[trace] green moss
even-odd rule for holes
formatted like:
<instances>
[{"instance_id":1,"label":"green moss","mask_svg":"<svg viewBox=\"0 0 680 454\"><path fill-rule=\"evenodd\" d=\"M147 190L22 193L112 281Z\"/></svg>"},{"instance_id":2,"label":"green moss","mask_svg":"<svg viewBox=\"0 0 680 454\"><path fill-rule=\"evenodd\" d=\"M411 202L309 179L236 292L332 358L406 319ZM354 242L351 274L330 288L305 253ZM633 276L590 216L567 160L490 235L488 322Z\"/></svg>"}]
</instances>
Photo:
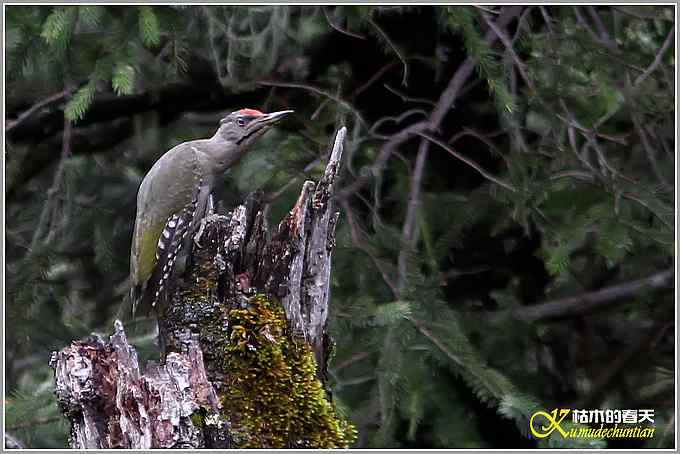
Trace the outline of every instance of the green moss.
<instances>
[{"instance_id":1,"label":"green moss","mask_svg":"<svg viewBox=\"0 0 680 454\"><path fill-rule=\"evenodd\" d=\"M229 394L221 397L226 417L230 420L238 447L263 448L297 447L302 448L347 448L356 438L356 430L352 424L338 416L332 403L328 401L322 384L316 376L316 364L313 353L307 344L294 340L286 331L286 321L283 307L260 294L249 299L248 308L228 309L230 335L224 357L224 370L229 376L228 386Z\"/></svg>"},{"instance_id":2,"label":"green moss","mask_svg":"<svg viewBox=\"0 0 680 454\"><path fill-rule=\"evenodd\" d=\"M203 427L205 422L205 418L204 411L201 410L203 409L199 409L192 413L190 417L193 425L198 428L202 428Z\"/></svg>"}]
</instances>

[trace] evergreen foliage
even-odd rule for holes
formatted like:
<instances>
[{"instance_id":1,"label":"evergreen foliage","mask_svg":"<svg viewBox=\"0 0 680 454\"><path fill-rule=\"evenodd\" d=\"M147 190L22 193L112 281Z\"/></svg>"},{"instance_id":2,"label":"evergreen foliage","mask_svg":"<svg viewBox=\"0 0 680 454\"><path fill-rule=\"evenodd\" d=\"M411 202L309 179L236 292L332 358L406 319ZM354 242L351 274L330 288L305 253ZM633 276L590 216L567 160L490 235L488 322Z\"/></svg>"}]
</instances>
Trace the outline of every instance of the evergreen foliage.
<instances>
[{"instance_id":1,"label":"evergreen foliage","mask_svg":"<svg viewBox=\"0 0 680 454\"><path fill-rule=\"evenodd\" d=\"M501 113L511 113L515 110L514 102L507 86L507 82L503 78L503 66L491 48L486 44L477 24L480 18L476 10L472 8L461 8L449 6L446 10L445 24L452 32L462 34L464 47L468 54L476 59L476 67L480 76L485 79L490 92L494 97Z\"/></svg>"},{"instance_id":2,"label":"evergreen foliage","mask_svg":"<svg viewBox=\"0 0 680 454\"><path fill-rule=\"evenodd\" d=\"M295 116L272 133L223 180L218 197L225 211L259 188L270 202L268 221L276 223L292 205L304 179L318 178L327 154L328 137L340 123L349 128L344 172L337 202L341 213L333 259L330 322L336 350L329 370L336 409L357 428L356 448L530 448L673 447L675 345L673 288L635 292L597 311L528 321L520 315L543 303L621 285L673 269L675 257L674 8L670 6L520 6L504 32L512 50L487 25L512 10L507 6L102 6L12 6L6 7L6 320L6 429L32 448L60 448L69 430L59 419L50 389L49 352L93 331L108 333L115 318L122 318L141 356L156 356L152 319L128 320L124 305L136 191L146 171L162 153L182 141L211 136L223 113L236 108L295 109ZM564 439L555 432L545 440L533 439L527 423L533 412L555 408L655 408L656 434L652 441ZM473 56L475 71L445 108L445 120L394 144L401 132L428 119L465 58ZM323 420L338 433L337 445L344 445L345 421ZM422 142L430 144L420 176L417 162ZM413 217L412 243L404 242L406 220ZM72 124L70 139L64 132L64 116ZM415 205L408 201L419 187Z\"/></svg>"}]
</instances>

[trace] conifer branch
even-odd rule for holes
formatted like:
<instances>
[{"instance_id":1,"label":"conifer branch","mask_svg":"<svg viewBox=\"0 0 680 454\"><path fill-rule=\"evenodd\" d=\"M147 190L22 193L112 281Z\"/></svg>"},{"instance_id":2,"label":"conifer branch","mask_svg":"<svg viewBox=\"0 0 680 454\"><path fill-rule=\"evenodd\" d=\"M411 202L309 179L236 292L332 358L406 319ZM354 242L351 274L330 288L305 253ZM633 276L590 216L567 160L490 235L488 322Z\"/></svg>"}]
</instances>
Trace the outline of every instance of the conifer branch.
<instances>
[{"instance_id":1,"label":"conifer branch","mask_svg":"<svg viewBox=\"0 0 680 454\"><path fill-rule=\"evenodd\" d=\"M46 235L45 244L54 233L51 228L53 224L52 220L54 208L54 201L61 188L66 162L71 154L71 149L72 131L73 127L71 122L64 114L64 126L62 138L62 147L60 156L60 160L54 175L51 187L47 190L47 197L42 209L39 221L32 238L30 248L30 253L35 252L39 241ZM66 89L67 93L66 98L70 97L70 90Z\"/></svg>"},{"instance_id":2,"label":"conifer branch","mask_svg":"<svg viewBox=\"0 0 680 454\"><path fill-rule=\"evenodd\" d=\"M612 5L612 9L620 12L623 14L642 20L656 20L670 22L674 22L673 19L670 19L658 14L649 14L642 12L638 10L634 11L621 5Z\"/></svg>"},{"instance_id":3,"label":"conifer branch","mask_svg":"<svg viewBox=\"0 0 680 454\"><path fill-rule=\"evenodd\" d=\"M523 307L511 311L510 315L514 318L528 322L533 322L583 316L592 312L608 308L620 300L631 298L645 291L660 290L672 288L674 275L674 269L669 269L641 279L609 287L596 291L530 306Z\"/></svg>"},{"instance_id":4,"label":"conifer branch","mask_svg":"<svg viewBox=\"0 0 680 454\"><path fill-rule=\"evenodd\" d=\"M457 365L461 367L465 365L461 358L452 351L437 337L427 328L423 322L413 317L409 317L409 321L415 326L417 330L427 338L443 353L452 361Z\"/></svg>"},{"instance_id":5,"label":"conifer branch","mask_svg":"<svg viewBox=\"0 0 680 454\"><path fill-rule=\"evenodd\" d=\"M367 124L359 110L349 102L327 91L313 85L301 83L293 83L274 81L262 80L257 82L259 85L277 87L295 88L302 89L321 95L336 102L337 104L342 106L354 114L361 124L365 126Z\"/></svg>"},{"instance_id":6,"label":"conifer branch","mask_svg":"<svg viewBox=\"0 0 680 454\"><path fill-rule=\"evenodd\" d=\"M320 7L323 12L328 24L335 30L345 35L358 39L365 40L366 38L360 34L354 33L342 28L338 25L334 23L334 22L331 18L327 8L322 5Z\"/></svg>"},{"instance_id":7,"label":"conifer branch","mask_svg":"<svg viewBox=\"0 0 680 454\"><path fill-rule=\"evenodd\" d=\"M411 97L390 86L387 84L382 84L386 89L400 98L405 102L409 102L426 104L430 105L434 107L435 103L429 99L423 98Z\"/></svg>"},{"instance_id":8,"label":"conifer branch","mask_svg":"<svg viewBox=\"0 0 680 454\"><path fill-rule=\"evenodd\" d=\"M402 85L406 86L408 85L409 67L407 59L402 53L399 49L397 45L392 41L384 30L370 17L366 20L375 28L381 38L387 43L397 56L402 63L403 69Z\"/></svg>"},{"instance_id":9,"label":"conifer branch","mask_svg":"<svg viewBox=\"0 0 680 454\"><path fill-rule=\"evenodd\" d=\"M657 179L664 188L668 190L673 189L663 174L660 167L656 156L657 152L652 146L638 116L634 111L631 115L635 128L641 141L642 145L651 167Z\"/></svg>"},{"instance_id":10,"label":"conifer branch","mask_svg":"<svg viewBox=\"0 0 680 454\"><path fill-rule=\"evenodd\" d=\"M486 23L493 32L497 35L498 39L502 42L515 64L524 81L531 90L535 92L535 86L526 69L526 65L519 57L513 48L513 44L505 33L502 28L497 25L494 21L492 21L488 15L482 14Z\"/></svg>"},{"instance_id":11,"label":"conifer branch","mask_svg":"<svg viewBox=\"0 0 680 454\"><path fill-rule=\"evenodd\" d=\"M600 38L596 32L595 32L582 15L580 10L578 6L572 6L573 11L577 21L580 26L592 37L594 41L599 42Z\"/></svg>"},{"instance_id":12,"label":"conifer branch","mask_svg":"<svg viewBox=\"0 0 680 454\"><path fill-rule=\"evenodd\" d=\"M388 286L395 297L398 295L398 290L397 286L386 270L381 262L370 249L361 238L356 220L353 211L346 199L342 199L340 203L347 217L350 229L350 235L354 246L365 252L369 256L380 273L384 281Z\"/></svg>"},{"instance_id":13,"label":"conifer branch","mask_svg":"<svg viewBox=\"0 0 680 454\"><path fill-rule=\"evenodd\" d=\"M605 44L605 46L612 49L616 49L617 45L615 41L611 39L611 37L599 14L596 10L591 4L586 7L594 23L600 37Z\"/></svg>"},{"instance_id":14,"label":"conifer branch","mask_svg":"<svg viewBox=\"0 0 680 454\"><path fill-rule=\"evenodd\" d=\"M552 19L549 14L545 6L542 5L538 7L544 19L544 22L548 31L549 35L554 35L554 31L552 23Z\"/></svg>"},{"instance_id":15,"label":"conifer branch","mask_svg":"<svg viewBox=\"0 0 680 454\"><path fill-rule=\"evenodd\" d=\"M69 90L63 90L39 101L34 104L28 109L22 113L14 120L8 120L8 124L6 125L5 132L9 133L13 130L18 127L35 113L41 109L46 107L51 104L58 102L69 96Z\"/></svg>"},{"instance_id":16,"label":"conifer branch","mask_svg":"<svg viewBox=\"0 0 680 454\"><path fill-rule=\"evenodd\" d=\"M421 121L410 125L395 134L381 146L380 153L370 168L370 172L360 175L350 184L337 193L336 198L342 199L350 196L362 188L376 176L380 175L391 156L394 151L402 144L413 137L417 132L426 130L429 125L427 121Z\"/></svg>"},{"instance_id":17,"label":"conifer branch","mask_svg":"<svg viewBox=\"0 0 680 454\"><path fill-rule=\"evenodd\" d=\"M635 86L638 86L644 82L658 67L661 64L663 57L673 41L674 36L675 32L675 23L669 31L661 47L657 53L653 61L649 66L635 81Z\"/></svg>"},{"instance_id":18,"label":"conifer branch","mask_svg":"<svg viewBox=\"0 0 680 454\"><path fill-rule=\"evenodd\" d=\"M667 322L660 326L655 326L651 328L634 344L633 348L629 348L625 349L610 362L604 371L594 382L588 394L573 406L576 408L595 408L599 406L606 395L605 390L611 387L614 381L621 376L622 371L629 365L631 361L646 350L649 351L654 349L654 345L658 343L672 326L672 322Z\"/></svg>"},{"instance_id":19,"label":"conifer branch","mask_svg":"<svg viewBox=\"0 0 680 454\"><path fill-rule=\"evenodd\" d=\"M450 154L474 169L481 175L488 180L499 185L512 192L517 192L517 189L513 185L498 178L489 173L473 160L461 154L445 143L437 138L425 133L419 133L419 135L441 147Z\"/></svg>"},{"instance_id":20,"label":"conifer branch","mask_svg":"<svg viewBox=\"0 0 680 454\"><path fill-rule=\"evenodd\" d=\"M417 241L417 234L415 230L420 197L422 179L428 154L430 137L423 135L425 131L417 131L423 138L420 142L409 193L409 200L402 232L402 249L398 258L398 268L399 272L398 287L401 292L406 282L406 257ZM440 97L427 122L430 130L438 130L445 116L455 103L462 88L472 73L478 62L473 56L469 56L458 69L450 81L447 87ZM497 22L499 27L504 27L520 14L522 7L509 6L503 8ZM499 36L497 31L486 33L485 40L487 45L492 44Z\"/></svg>"},{"instance_id":21,"label":"conifer branch","mask_svg":"<svg viewBox=\"0 0 680 454\"><path fill-rule=\"evenodd\" d=\"M355 90L354 90L350 98L354 99L360 94L370 87L371 85L381 77L388 71L397 66L396 62L393 61L386 64L382 67L372 76L364 83Z\"/></svg>"}]
</instances>

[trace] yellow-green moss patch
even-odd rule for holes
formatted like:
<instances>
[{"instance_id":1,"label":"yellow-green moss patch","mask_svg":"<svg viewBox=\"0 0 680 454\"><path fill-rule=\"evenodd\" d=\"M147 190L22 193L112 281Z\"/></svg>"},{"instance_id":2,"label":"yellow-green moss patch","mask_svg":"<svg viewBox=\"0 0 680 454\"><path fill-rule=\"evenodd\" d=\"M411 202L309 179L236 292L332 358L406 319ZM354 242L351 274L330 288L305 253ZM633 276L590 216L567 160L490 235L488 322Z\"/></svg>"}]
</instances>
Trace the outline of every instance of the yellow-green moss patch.
<instances>
[{"instance_id":1,"label":"yellow-green moss patch","mask_svg":"<svg viewBox=\"0 0 680 454\"><path fill-rule=\"evenodd\" d=\"M200 409L191 414L190 418L192 422L192 423L195 427L202 428L204 425L205 419L204 412Z\"/></svg>"},{"instance_id":2,"label":"yellow-green moss patch","mask_svg":"<svg viewBox=\"0 0 680 454\"><path fill-rule=\"evenodd\" d=\"M238 447L269 448L297 447L304 448L346 448L356 439L356 430L352 424L338 416L333 405L328 401L322 384L317 377L314 356L308 345L294 340L286 332L286 320L282 306L261 295L250 298L247 308L229 309L228 314L230 336L225 353L224 371L229 375L228 394L221 396L225 415L231 422Z\"/></svg>"}]
</instances>

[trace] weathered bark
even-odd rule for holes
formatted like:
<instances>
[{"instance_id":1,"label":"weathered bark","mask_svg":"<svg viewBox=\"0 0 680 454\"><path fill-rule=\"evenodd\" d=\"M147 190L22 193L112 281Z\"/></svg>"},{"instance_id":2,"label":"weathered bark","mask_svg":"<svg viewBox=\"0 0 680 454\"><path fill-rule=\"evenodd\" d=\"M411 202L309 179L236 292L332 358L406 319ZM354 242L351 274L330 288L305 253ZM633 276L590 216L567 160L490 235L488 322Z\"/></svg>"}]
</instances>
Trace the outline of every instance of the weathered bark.
<instances>
[{"instance_id":1,"label":"weathered bark","mask_svg":"<svg viewBox=\"0 0 680 454\"><path fill-rule=\"evenodd\" d=\"M295 206L270 235L261 203L255 195L226 215L213 215L206 218L197 234L185 272L173 278L167 302L158 318L162 364L150 364L141 375L135 351L127 342L121 322L117 322L109 343L96 336L73 343L52 356L59 404L72 424L71 445L75 448L133 448L320 447L345 447L353 438L353 427L335 415L325 378L330 345L327 326L331 254L338 215L330 200L340 164L345 127L337 134L325 172L320 182L305 181Z\"/></svg>"},{"instance_id":2,"label":"weathered bark","mask_svg":"<svg viewBox=\"0 0 680 454\"><path fill-rule=\"evenodd\" d=\"M55 370L56 391L59 405L72 424L71 447L76 449L97 448L176 448L205 447L201 436L191 423L190 416L203 406L218 412L218 403L216 394L204 371L201 351L196 344L190 345L186 354L169 353L165 358L165 364L149 363L145 375L141 375L135 349L128 344L122 324L118 321L108 343L95 334L82 341L76 341L53 355L51 363Z\"/></svg>"}]
</instances>

